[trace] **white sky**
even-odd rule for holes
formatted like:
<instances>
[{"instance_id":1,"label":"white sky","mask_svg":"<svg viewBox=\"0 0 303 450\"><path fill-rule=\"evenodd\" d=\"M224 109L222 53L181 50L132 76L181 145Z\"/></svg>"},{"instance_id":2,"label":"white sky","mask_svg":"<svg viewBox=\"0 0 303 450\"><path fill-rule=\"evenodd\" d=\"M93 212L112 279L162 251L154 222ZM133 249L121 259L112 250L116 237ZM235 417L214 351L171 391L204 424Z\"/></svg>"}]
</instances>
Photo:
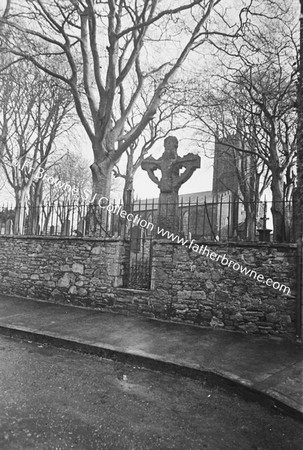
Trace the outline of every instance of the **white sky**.
<instances>
[{"instance_id":1,"label":"white sky","mask_svg":"<svg viewBox=\"0 0 303 450\"><path fill-rule=\"evenodd\" d=\"M5 10L6 4L7 3L6 0L0 0L0 13Z\"/></svg>"}]
</instances>

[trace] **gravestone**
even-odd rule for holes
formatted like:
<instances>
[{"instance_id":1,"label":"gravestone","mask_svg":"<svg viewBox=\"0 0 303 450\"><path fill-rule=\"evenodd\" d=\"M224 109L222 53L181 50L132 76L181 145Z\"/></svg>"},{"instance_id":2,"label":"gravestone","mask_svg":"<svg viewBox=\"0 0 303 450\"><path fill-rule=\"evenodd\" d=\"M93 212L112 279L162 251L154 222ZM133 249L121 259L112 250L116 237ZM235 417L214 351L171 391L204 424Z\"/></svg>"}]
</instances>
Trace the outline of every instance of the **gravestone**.
<instances>
[{"instance_id":1,"label":"gravestone","mask_svg":"<svg viewBox=\"0 0 303 450\"><path fill-rule=\"evenodd\" d=\"M177 232L179 227L178 200L178 193L180 188L192 175L196 169L200 167L200 156L190 153L181 158L177 153L178 143L177 137L171 136L165 139L164 144L165 149L161 157L157 159L150 157L144 160L141 165L142 169L146 171L153 182L156 183L160 190L157 225L161 228L170 231ZM153 173L159 169L162 175L160 179ZM184 172L180 173L183 168Z\"/></svg>"}]
</instances>

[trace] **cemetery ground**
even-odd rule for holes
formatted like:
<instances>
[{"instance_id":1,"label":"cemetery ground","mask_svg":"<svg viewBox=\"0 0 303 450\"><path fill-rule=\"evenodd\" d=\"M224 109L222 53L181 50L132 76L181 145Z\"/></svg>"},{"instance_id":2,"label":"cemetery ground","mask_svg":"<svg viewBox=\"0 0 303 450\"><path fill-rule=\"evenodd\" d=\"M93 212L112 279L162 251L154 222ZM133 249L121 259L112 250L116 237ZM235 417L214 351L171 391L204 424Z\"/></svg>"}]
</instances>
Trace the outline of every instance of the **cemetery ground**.
<instances>
[{"instance_id":1,"label":"cemetery ground","mask_svg":"<svg viewBox=\"0 0 303 450\"><path fill-rule=\"evenodd\" d=\"M266 408L255 402L247 401L234 393L198 380L193 380L179 375L167 374L145 369L138 366L102 359L96 356L80 354L74 351L55 348L48 344L36 343L15 337L0 336L0 448L4 450L19 449L82 449L181 449L237 449L290 450L301 449L303 444L303 424L292 418Z\"/></svg>"}]
</instances>

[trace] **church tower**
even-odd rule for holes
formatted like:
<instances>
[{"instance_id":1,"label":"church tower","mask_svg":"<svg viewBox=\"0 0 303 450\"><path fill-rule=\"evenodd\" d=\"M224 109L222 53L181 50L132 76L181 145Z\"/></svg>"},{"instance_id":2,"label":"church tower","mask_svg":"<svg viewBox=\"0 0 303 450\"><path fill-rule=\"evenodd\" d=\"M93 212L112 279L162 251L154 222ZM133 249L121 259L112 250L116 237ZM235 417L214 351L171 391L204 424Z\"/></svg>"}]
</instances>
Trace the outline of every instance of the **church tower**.
<instances>
[{"instance_id":1,"label":"church tower","mask_svg":"<svg viewBox=\"0 0 303 450\"><path fill-rule=\"evenodd\" d=\"M236 139L231 136L230 141L226 139L224 140L226 143L219 142L215 137L214 163L213 178L213 193L216 198L218 194L221 194L228 191L237 196L239 189L239 184L237 170L238 159L237 156L237 151L228 145L228 142L231 143Z\"/></svg>"},{"instance_id":2,"label":"church tower","mask_svg":"<svg viewBox=\"0 0 303 450\"><path fill-rule=\"evenodd\" d=\"M221 222L218 226L222 226L221 214L222 208L225 212L224 214L228 219L228 233L230 237L237 236L244 233L248 237L252 238L255 231L255 226L257 213L258 189L258 183L256 159L256 155L252 153L241 151L241 142L237 134L219 141L216 137L215 141L213 183L213 196L218 205L223 197L223 206L220 204L220 211L217 211L217 222ZM249 150L248 145L245 145L244 149Z\"/></svg>"}]
</instances>

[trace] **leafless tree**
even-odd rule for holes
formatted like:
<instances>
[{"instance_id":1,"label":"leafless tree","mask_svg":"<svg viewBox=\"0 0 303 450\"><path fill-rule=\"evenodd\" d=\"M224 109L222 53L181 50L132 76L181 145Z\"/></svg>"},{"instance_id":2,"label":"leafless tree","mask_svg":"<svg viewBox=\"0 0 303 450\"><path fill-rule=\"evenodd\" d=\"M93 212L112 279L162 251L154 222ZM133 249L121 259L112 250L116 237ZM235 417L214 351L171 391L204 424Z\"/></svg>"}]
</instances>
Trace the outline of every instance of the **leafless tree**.
<instances>
[{"instance_id":1,"label":"leafless tree","mask_svg":"<svg viewBox=\"0 0 303 450\"><path fill-rule=\"evenodd\" d=\"M43 201L52 203L58 201L66 203L71 202L82 202L86 200L85 190L92 193L92 188L90 174L87 161L79 151L70 152L69 150L60 160L55 162L49 172L49 173L55 180L59 180L61 183L49 183L44 189ZM74 188L74 190L66 189L65 186L70 186Z\"/></svg>"},{"instance_id":2,"label":"leafless tree","mask_svg":"<svg viewBox=\"0 0 303 450\"><path fill-rule=\"evenodd\" d=\"M43 224L44 232L49 232L48 228L51 220L56 223L59 222L61 228L70 221L71 216L76 217L77 222L82 219L81 210L85 215L85 209L84 204L87 199L86 192L91 193L92 191L90 171L89 170L87 160L77 151L72 152L68 151L63 157L53 163L51 168L48 170L49 182L44 183L43 190L43 195L41 208L39 208L39 218L43 217Z\"/></svg>"},{"instance_id":3,"label":"leafless tree","mask_svg":"<svg viewBox=\"0 0 303 450\"><path fill-rule=\"evenodd\" d=\"M15 196L17 216L15 223L15 233L22 230L25 207L30 195L32 206L40 204L41 199L43 182L42 177L35 179L38 167L44 170L48 167L48 161L55 149L57 141L61 134L67 132L72 125L70 114L73 106L72 99L69 92L61 87L59 82L42 73L27 62L20 62L13 65L7 64L0 74L0 130L1 152L0 163L4 172L6 180L11 187Z\"/></svg>"},{"instance_id":4,"label":"leafless tree","mask_svg":"<svg viewBox=\"0 0 303 450\"><path fill-rule=\"evenodd\" d=\"M253 0L240 0L230 15L222 0L198 0L176 1L172 7L169 1L149 0L110 0L106 1L84 0L25 0L14 9L11 16L4 21L10 32L6 34L5 48L18 57L26 58L38 68L67 84L72 93L79 118L91 142L94 154L94 162L91 167L93 179L93 189L98 195L109 196L112 170L125 152L132 147L157 112L166 89L179 68L183 65L191 52L202 46L207 46L210 37L236 38L242 32ZM156 74L159 81L153 86L148 103L131 129L127 129L127 122L139 100L142 89ZM45 46L45 50L37 49L34 42L38 38ZM262 3L255 0L263 11Z\"/></svg>"},{"instance_id":5,"label":"leafless tree","mask_svg":"<svg viewBox=\"0 0 303 450\"><path fill-rule=\"evenodd\" d=\"M281 242L285 237L285 225L285 201L290 200L295 176L296 138L296 112L295 108L297 68L297 28L294 22L294 15L290 9L285 15L275 20L259 19L247 24L245 33L238 41L234 41L226 46L224 56L218 46L218 54L220 73L212 77L207 91L196 87L191 96L187 96L187 104L191 98L190 109L205 131L217 138L219 142L226 143L229 138L231 148L243 154L252 155L256 160L257 174L263 173L263 186L270 185L272 196L272 210L274 229L274 239ZM232 137L240 137L237 145Z\"/></svg>"},{"instance_id":6,"label":"leafless tree","mask_svg":"<svg viewBox=\"0 0 303 450\"><path fill-rule=\"evenodd\" d=\"M160 139L164 138L171 132L181 129L185 129L190 121L189 117L184 117L182 108L178 105L173 105L171 102L165 101L159 107L157 113L149 123L138 139L132 143L126 151L126 164L124 170L120 169L119 163L114 167L114 173L115 177L124 179L123 202L126 210L130 209L133 199L134 191L133 184L135 175L142 162L148 155L155 143ZM136 121L136 115L140 115L141 111L133 112L132 116L128 119L127 123L131 129ZM143 102L147 107L147 97L142 95Z\"/></svg>"}]
</instances>

